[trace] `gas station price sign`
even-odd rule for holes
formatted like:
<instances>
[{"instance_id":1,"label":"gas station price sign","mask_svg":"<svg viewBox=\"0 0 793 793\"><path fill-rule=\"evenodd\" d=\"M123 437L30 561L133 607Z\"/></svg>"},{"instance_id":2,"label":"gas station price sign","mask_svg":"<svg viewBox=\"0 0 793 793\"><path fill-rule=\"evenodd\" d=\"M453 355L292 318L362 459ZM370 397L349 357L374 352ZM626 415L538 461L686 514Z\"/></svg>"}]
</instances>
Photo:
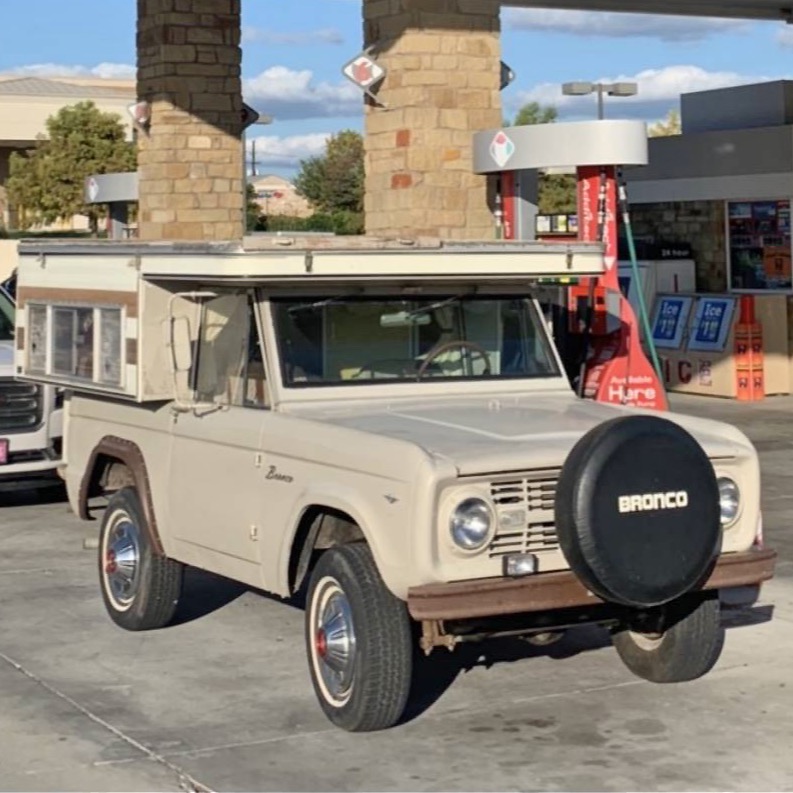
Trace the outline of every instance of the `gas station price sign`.
<instances>
[{"instance_id":1,"label":"gas station price sign","mask_svg":"<svg viewBox=\"0 0 793 793\"><path fill-rule=\"evenodd\" d=\"M718 297L714 298L704 297L699 299L694 324L694 331L688 346L690 350L722 352L731 328L736 299Z\"/></svg>"},{"instance_id":2,"label":"gas station price sign","mask_svg":"<svg viewBox=\"0 0 793 793\"><path fill-rule=\"evenodd\" d=\"M693 298L677 296L663 296L658 299L653 325L653 340L657 348L670 349L679 349L684 335L691 309Z\"/></svg>"}]
</instances>

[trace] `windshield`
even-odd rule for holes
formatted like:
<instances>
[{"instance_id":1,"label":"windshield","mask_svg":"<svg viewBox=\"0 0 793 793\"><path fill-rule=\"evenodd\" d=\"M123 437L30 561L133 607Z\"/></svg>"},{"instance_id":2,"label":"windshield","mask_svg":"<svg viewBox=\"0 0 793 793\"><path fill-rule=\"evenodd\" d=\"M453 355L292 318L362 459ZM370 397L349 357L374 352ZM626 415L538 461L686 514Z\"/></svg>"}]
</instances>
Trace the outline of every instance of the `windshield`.
<instances>
[{"instance_id":1,"label":"windshield","mask_svg":"<svg viewBox=\"0 0 793 793\"><path fill-rule=\"evenodd\" d=\"M0 288L0 341L9 341L14 339L14 329L15 311L13 303L4 291Z\"/></svg>"},{"instance_id":2,"label":"windshield","mask_svg":"<svg viewBox=\"0 0 793 793\"><path fill-rule=\"evenodd\" d=\"M538 312L532 300L509 297L467 297L448 295L422 299L341 297L331 298L272 299L272 304L285 385L296 387L363 384L377 382L558 377L559 372Z\"/></svg>"}]
</instances>

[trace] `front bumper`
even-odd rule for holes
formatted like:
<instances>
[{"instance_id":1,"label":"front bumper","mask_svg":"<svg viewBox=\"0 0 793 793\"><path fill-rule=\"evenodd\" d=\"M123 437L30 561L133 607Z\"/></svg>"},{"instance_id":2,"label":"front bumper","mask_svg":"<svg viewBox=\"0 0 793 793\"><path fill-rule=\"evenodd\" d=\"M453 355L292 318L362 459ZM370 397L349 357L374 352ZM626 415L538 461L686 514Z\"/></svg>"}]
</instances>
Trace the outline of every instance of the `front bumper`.
<instances>
[{"instance_id":1,"label":"front bumper","mask_svg":"<svg viewBox=\"0 0 793 793\"><path fill-rule=\"evenodd\" d=\"M601 605L604 601L586 589L571 570L516 578L495 578L426 585L409 588L407 602L409 612L415 620L453 620L547 611L570 608ZM719 557L710 575L699 590L712 590L759 584L772 578L777 554L772 550L753 550L742 553L723 554Z\"/></svg>"},{"instance_id":2,"label":"front bumper","mask_svg":"<svg viewBox=\"0 0 793 793\"><path fill-rule=\"evenodd\" d=\"M52 477L57 480L58 468L62 463L62 459L53 453L48 452L36 455L36 459L20 462L13 462L0 466L0 483Z\"/></svg>"}]
</instances>

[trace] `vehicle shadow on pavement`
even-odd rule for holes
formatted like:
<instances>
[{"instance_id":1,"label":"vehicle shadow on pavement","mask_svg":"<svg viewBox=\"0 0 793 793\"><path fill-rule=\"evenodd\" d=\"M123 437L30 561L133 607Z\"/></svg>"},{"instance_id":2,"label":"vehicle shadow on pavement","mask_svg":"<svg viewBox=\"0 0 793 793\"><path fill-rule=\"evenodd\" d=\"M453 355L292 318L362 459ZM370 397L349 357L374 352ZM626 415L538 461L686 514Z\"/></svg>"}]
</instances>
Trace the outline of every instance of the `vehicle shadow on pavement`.
<instances>
[{"instance_id":1,"label":"vehicle shadow on pavement","mask_svg":"<svg viewBox=\"0 0 793 793\"><path fill-rule=\"evenodd\" d=\"M607 629L590 625L572 628L556 643L545 646L537 646L518 638L496 638L479 643L459 644L453 652L438 647L429 657L418 650L414 661L414 677L408 707L400 722L407 723L419 717L435 705L460 674L467 673L478 667L489 668L497 664L525 661L534 658L567 659L583 653L599 650L611 646L611 639Z\"/></svg>"},{"instance_id":2,"label":"vehicle shadow on pavement","mask_svg":"<svg viewBox=\"0 0 793 793\"><path fill-rule=\"evenodd\" d=\"M170 625L185 624L205 617L225 607L246 593L251 593L257 596L301 611L305 610L305 593L302 589L291 598L285 599L248 585L196 568L186 567L182 594L176 614Z\"/></svg>"},{"instance_id":3,"label":"vehicle shadow on pavement","mask_svg":"<svg viewBox=\"0 0 793 793\"><path fill-rule=\"evenodd\" d=\"M749 606L741 608L727 609L722 609L722 617L721 621L724 628L728 629L754 626L768 622L773 619L774 611L774 606L770 604L761 606Z\"/></svg>"},{"instance_id":4,"label":"vehicle shadow on pavement","mask_svg":"<svg viewBox=\"0 0 793 793\"><path fill-rule=\"evenodd\" d=\"M7 507L24 507L50 505L67 502L66 489L62 482L56 481L51 483L34 484L24 483L5 483L0 486L0 508Z\"/></svg>"},{"instance_id":5,"label":"vehicle shadow on pavement","mask_svg":"<svg viewBox=\"0 0 793 793\"><path fill-rule=\"evenodd\" d=\"M185 571L182 594L177 611L171 623L174 626L191 622L207 616L223 608L247 592L251 591L250 587L227 578L194 568L187 567Z\"/></svg>"}]
</instances>

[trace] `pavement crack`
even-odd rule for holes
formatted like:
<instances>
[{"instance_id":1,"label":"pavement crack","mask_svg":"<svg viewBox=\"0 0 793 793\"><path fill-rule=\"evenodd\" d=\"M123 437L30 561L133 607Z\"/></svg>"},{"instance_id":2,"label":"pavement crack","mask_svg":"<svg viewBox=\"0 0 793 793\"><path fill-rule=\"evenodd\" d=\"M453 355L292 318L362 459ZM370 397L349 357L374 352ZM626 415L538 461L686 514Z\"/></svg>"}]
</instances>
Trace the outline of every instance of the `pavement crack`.
<instances>
[{"instance_id":1,"label":"pavement crack","mask_svg":"<svg viewBox=\"0 0 793 793\"><path fill-rule=\"evenodd\" d=\"M181 767L170 761L162 755L143 744L92 712L68 695L53 686L34 673L22 666L19 662L0 652L0 659L12 668L48 692L66 703L92 721L144 755L149 759L164 766L175 774L179 788L187 793L214 793L211 789L195 779Z\"/></svg>"}]
</instances>

